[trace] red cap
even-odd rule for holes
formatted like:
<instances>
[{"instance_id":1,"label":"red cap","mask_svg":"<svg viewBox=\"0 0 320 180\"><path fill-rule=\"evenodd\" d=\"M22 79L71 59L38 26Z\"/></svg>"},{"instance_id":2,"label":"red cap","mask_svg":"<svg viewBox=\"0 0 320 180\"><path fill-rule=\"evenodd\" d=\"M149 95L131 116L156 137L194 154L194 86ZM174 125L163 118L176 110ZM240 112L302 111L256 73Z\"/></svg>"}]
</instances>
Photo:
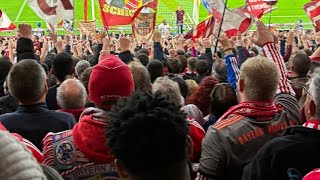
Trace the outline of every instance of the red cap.
<instances>
[{"instance_id":1,"label":"red cap","mask_svg":"<svg viewBox=\"0 0 320 180\"><path fill-rule=\"evenodd\" d=\"M89 100L105 110L109 110L120 98L129 96L134 90L134 83L132 75L130 70L128 66L122 62L120 58L114 55L109 55L102 57L102 61L93 68L90 78L89 83Z\"/></svg>"}]
</instances>

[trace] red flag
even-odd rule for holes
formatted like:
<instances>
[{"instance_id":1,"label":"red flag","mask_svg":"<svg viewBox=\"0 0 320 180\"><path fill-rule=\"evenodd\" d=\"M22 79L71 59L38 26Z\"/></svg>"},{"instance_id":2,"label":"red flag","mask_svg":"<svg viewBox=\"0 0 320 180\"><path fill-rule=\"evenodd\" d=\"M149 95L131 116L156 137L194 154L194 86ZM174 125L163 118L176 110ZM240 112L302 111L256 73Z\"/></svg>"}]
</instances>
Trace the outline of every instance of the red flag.
<instances>
[{"instance_id":1,"label":"red flag","mask_svg":"<svg viewBox=\"0 0 320 180\"><path fill-rule=\"evenodd\" d=\"M84 22L87 22L87 15L88 1L86 0L84 0Z\"/></svg>"},{"instance_id":2,"label":"red flag","mask_svg":"<svg viewBox=\"0 0 320 180\"><path fill-rule=\"evenodd\" d=\"M316 31L320 31L320 0L314 0L311 2L307 3L304 5L304 9L308 15L311 20L313 24L316 29Z\"/></svg>"},{"instance_id":3,"label":"red flag","mask_svg":"<svg viewBox=\"0 0 320 180\"><path fill-rule=\"evenodd\" d=\"M14 25L5 13L1 10L0 11L0 31L7 30L11 30L15 29L16 26Z\"/></svg>"},{"instance_id":4,"label":"red flag","mask_svg":"<svg viewBox=\"0 0 320 180\"><path fill-rule=\"evenodd\" d=\"M268 5L263 1L265 0L246 0L246 6L245 13L248 17L252 16L252 17L260 19L266 12L270 12L272 8L272 7Z\"/></svg>"},{"instance_id":5,"label":"red flag","mask_svg":"<svg viewBox=\"0 0 320 180\"><path fill-rule=\"evenodd\" d=\"M213 17L214 16L212 16L207 19L203 21L193 28L185 35L185 39L194 39L202 37L203 38L208 38L212 33L214 28L215 20Z\"/></svg>"},{"instance_id":6,"label":"red flag","mask_svg":"<svg viewBox=\"0 0 320 180\"><path fill-rule=\"evenodd\" d=\"M127 4L123 5L122 6L115 3L116 4L111 4L112 0L99 0L101 16L104 26L104 27L122 25L126 25L132 23L132 22L136 16L137 17L143 8L148 7L157 10L158 0L150 0L142 6L138 8L138 4L136 3L141 0L130 0Z\"/></svg>"}]
</instances>

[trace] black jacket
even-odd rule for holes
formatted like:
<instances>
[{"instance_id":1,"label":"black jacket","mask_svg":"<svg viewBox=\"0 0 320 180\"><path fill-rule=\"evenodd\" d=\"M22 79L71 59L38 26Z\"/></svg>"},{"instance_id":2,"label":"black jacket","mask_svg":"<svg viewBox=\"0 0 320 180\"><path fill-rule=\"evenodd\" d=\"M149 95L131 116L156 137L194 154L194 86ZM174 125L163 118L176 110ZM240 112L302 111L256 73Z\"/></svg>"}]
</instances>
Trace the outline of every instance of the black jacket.
<instances>
[{"instance_id":1,"label":"black jacket","mask_svg":"<svg viewBox=\"0 0 320 180\"><path fill-rule=\"evenodd\" d=\"M297 170L303 176L310 172L312 170L320 167L320 158L319 154L320 150L320 130L312 129L300 126L294 126L287 129L284 136L276 138L270 141L263 146L257 153L254 158L252 162L245 167L242 178L244 180L257 180L288 179L288 170L293 169Z\"/></svg>"},{"instance_id":2,"label":"black jacket","mask_svg":"<svg viewBox=\"0 0 320 180\"><path fill-rule=\"evenodd\" d=\"M0 116L0 121L6 128L8 130L12 133L17 133L26 139L30 141L35 145L42 151L42 140L48 132L58 132L67 130L72 129L76 122L73 115L61 112L52 111L48 110L47 104L35 104L37 105L23 106L19 106L15 112L11 113L4 114Z\"/></svg>"},{"instance_id":3,"label":"black jacket","mask_svg":"<svg viewBox=\"0 0 320 180\"><path fill-rule=\"evenodd\" d=\"M57 94L57 90L60 85L61 84L57 84L49 88L46 98L47 105L50 111L51 110L58 110L59 108L59 106L57 104L57 97L56 99Z\"/></svg>"},{"instance_id":4,"label":"black jacket","mask_svg":"<svg viewBox=\"0 0 320 180\"><path fill-rule=\"evenodd\" d=\"M16 111L19 105L18 101L11 95L7 95L0 98L0 116L1 114L10 113Z\"/></svg>"}]
</instances>

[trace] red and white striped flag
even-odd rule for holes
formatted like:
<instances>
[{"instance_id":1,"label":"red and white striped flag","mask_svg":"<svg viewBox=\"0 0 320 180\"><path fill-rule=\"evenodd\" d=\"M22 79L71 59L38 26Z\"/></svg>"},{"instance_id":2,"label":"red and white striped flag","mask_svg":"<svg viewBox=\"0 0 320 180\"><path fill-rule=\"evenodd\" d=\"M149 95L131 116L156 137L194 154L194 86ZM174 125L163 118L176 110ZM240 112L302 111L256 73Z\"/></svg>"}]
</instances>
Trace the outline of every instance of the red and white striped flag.
<instances>
[{"instance_id":1,"label":"red and white striped flag","mask_svg":"<svg viewBox=\"0 0 320 180\"><path fill-rule=\"evenodd\" d=\"M194 39L202 37L203 38L208 38L212 33L214 28L215 20L213 17L214 16L212 16L207 19L203 21L193 28L185 35L185 39Z\"/></svg>"},{"instance_id":2,"label":"red and white striped flag","mask_svg":"<svg viewBox=\"0 0 320 180\"><path fill-rule=\"evenodd\" d=\"M41 18L46 21L50 30L54 32L57 26L58 21L61 20L70 19L74 19L74 0L28 0L29 5L34 12Z\"/></svg>"},{"instance_id":3,"label":"red and white striped flag","mask_svg":"<svg viewBox=\"0 0 320 180\"><path fill-rule=\"evenodd\" d=\"M8 30L12 30L15 29L16 26L12 23L8 16L1 10L0 11L0 31Z\"/></svg>"},{"instance_id":4,"label":"red and white striped flag","mask_svg":"<svg viewBox=\"0 0 320 180\"><path fill-rule=\"evenodd\" d=\"M310 2L305 4L304 7L304 9L311 20L313 24L316 29L316 31L320 31L320 0L314 0Z\"/></svg>"}]
</instances>

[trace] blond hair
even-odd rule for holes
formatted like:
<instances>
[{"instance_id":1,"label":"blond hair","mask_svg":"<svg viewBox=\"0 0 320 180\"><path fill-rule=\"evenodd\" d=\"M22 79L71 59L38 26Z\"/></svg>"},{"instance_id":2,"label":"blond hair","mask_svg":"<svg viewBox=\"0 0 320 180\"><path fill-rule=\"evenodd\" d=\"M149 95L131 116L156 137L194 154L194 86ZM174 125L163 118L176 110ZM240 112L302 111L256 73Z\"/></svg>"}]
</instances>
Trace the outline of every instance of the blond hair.
<instances>
[{"instance_id":1,"label":"blond hair","mask_svg":"<svg viewBox=\"0 0 320 180\"><path fill-rule=\"evenodd\" d=\"M198 87L198 83L197 85L196 81L190 79L186 79L188 80L185 80L187 84L188 88L188 96L192 95Z\"/></svg>"},{"instance_id":2,"label":"blond hair","mask_svg":"<svg viewBox=\"0 0 320 180\"><path fill-rule=\"evenodd\" d=\"M280 81L280 73L276 63L266 58L256 57L248 59L245 63L242 64L240 72L240 79L243 80L244 86L244 92L247 100L254 101L261 101L272 100L276 94L277 89Z\"/></svg>"},{"instance_id":3,"label":"blond hair","mask_svg":"<svg viewBox=\"0 0 320 180\"><path fill-rule=\"evenodd\" d=\"M139 62L132 61L129 65L130 70L133 76L135 86L135 90L140 90L146 92L150 91L151 83L150 75L148 71L145 66L144 66Z\"/></svg>"}]
</instances>

